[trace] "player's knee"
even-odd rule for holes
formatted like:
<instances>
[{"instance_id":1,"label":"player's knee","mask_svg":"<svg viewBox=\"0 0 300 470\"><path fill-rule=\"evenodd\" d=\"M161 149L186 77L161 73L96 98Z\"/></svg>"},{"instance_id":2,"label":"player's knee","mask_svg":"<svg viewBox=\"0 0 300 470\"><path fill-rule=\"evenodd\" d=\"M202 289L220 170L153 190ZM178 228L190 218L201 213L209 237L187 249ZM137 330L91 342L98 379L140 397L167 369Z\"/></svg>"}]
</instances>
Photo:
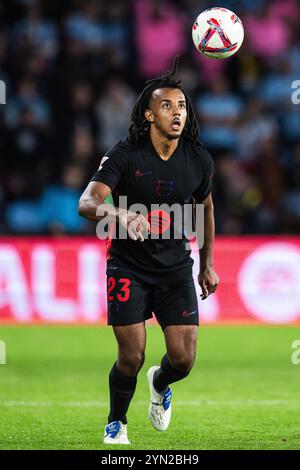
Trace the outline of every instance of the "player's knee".
<instances>
[{"instance_id":1,"label":"player's knee","mask_svg":"<svg viewBox=\"0 0 300 470\"><path fill-rule=\"evenodd\" d=\"M187 374L189 373L192 368L194 363L195 355L194 353L183 353L185 354L175 356L170 358L172 366L176 369Z\"/></svg>"},{"instance_id":2,"label":"player's knee","mask_svg":"<svg viewBox=\"0 0 300 470\"><path fill-rule=\"evenodd\" d=\"M129 352L125 354L122 354L119 358L119 365L120 367L126 375L133 376L137 375L137 374L143 365L145 359L145 355L144 352L134 351L136 352Z\"/></svg>"}]
</instances>

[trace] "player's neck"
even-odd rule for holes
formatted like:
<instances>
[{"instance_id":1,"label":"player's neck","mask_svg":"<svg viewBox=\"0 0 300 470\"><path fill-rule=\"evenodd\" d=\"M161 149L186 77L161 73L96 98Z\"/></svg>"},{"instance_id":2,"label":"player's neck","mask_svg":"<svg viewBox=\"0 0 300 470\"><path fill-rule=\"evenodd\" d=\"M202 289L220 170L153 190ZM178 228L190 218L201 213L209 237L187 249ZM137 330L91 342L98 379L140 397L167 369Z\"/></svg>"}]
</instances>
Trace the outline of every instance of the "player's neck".
<instances>
[{"instance_id":1,"label":"player's neck","mask_svg":"<svg viewBox=\"0 0 300 470\"><path fill-rule=\"evenodd\" d=\"M162 160L168 160L172 155L175 151L177 147L179 142L179 138L170 140L160 135L158 135L150 131L150 137L152 141L152 143L156 151Z\"/></svg>"}]
</instances>

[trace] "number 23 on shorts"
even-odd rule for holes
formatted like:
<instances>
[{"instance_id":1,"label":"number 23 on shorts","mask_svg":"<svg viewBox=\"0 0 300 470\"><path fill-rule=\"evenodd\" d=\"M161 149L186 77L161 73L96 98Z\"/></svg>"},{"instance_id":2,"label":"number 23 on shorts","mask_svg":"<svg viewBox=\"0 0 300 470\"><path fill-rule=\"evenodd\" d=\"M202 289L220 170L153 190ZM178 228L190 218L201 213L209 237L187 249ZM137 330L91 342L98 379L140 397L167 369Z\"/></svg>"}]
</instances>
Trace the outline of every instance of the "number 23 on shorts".
<instances>
[{"instance_id":1,"label":"number 23 on shorts","mask_svg":"<svg viewBox=\"0 0 300 470\"><path fill-rule=\"evenodd\" d=\"M131 280L127 278L120 278L116 280L114 277L110 276L108 279L107 283L107 293L108 299L110 302L116 300L123 302L125 302L129 300L130 294L130 290ZM114 290L117 285L117 292L113 293Z\"/></svg>"}]
</instances>

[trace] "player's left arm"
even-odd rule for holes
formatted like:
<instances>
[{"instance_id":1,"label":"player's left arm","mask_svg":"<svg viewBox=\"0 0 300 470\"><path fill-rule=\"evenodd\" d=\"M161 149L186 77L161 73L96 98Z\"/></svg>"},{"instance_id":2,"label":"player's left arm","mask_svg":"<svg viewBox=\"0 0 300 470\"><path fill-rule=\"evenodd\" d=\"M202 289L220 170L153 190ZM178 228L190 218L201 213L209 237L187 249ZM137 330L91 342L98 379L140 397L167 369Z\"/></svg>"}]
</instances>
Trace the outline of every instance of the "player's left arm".
<instances>
[{"instance_id":1,"label":"player's left arm","mask_svg":"<svg viewBox=\"0 0 300 470\"><path fill-rule=\"evenodd\" d=\"M215 292L219 283L219 278L214 270L213 263L213 247L215 235L214 207L211 192L202 203L204 206L204 240L202 248L199 250L200 264L200 269L198 277L198 281L202 291L201 299L203 300Z\"/></svg>"}]
</instances>

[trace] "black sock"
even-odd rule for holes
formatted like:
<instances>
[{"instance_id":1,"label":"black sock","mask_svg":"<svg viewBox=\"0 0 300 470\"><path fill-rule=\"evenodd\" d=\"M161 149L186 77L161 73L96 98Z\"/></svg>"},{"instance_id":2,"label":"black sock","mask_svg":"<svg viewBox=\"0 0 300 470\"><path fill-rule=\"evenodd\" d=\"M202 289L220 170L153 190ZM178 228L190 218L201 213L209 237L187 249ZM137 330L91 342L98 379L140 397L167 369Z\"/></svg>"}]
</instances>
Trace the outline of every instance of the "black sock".
<instances>
[{"instance_id":1,"label":"black sock","mask_svg":"<svg viewBox=\"0 0 300 470\"><path fill-rule=\"evenodd\" d=\"M110 412L108 418L108 423L115 421L120 421L124 424L127 424L126 414L135 391L137 381L137 377L129 377L123 374L117 367L115 363L110 372L109 377L110 399Z\"/></svg>"},{"instance_id":2,"label":"black sock","mask_svg":"<svg viewBox=\"0 0 300 470\"><path fill-rule=\"evenodd\" d=\"M153 380L153 384L155 388L158 392L163 392L167 389L170 384L181 380L188 375L190 371L186 371L184 372L174 368L171 364L168 358L167 353L161 361L160 369L155 372Z\"/></svg>"}]
</instances>

